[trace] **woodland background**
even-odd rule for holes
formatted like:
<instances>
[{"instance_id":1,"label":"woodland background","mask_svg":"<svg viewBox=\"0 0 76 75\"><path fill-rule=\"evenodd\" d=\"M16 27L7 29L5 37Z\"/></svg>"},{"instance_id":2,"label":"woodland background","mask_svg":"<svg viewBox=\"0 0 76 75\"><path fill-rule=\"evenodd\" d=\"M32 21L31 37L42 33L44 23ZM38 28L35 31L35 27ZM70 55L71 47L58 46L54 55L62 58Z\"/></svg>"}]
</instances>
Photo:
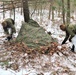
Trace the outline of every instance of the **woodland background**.
<instances>
[{"instance_id":1,"label":"woodland background","mask_svg":"<svg viewBox=\"0 0 76 75\"><path fill-rule=\"evenodd\" d=\"M0 0L0 22L1 22L5 19L10 17L15 20L15 27L17 32L14 35L15 38L10 42L5 41L5 35L2 27L0 23L0 27L0 65L0 75L76 75L76 54L70 51L70 47L72 46L72 43L68 41L67 42L66 44L62 45L61 44L65 36L65 33L61 31L59 27L62 23L67 25L72 24L76 24L76 10L75 12L76 6L76 0L38 0ZM48 32L51 32L51 35L48 34ZM31 44L32 43L34 44ZM38 45L40 46L37 46Z\"/></svg>"}]
</instances>

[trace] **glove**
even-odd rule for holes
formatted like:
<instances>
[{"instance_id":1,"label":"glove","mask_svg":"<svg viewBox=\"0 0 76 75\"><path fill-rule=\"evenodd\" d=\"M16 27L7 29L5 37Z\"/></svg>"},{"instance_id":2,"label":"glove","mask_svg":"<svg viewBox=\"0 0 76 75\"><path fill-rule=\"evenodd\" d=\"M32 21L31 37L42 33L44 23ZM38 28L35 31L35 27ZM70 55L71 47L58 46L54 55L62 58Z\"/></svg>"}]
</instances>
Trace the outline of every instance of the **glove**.
<instances>
[{"instance_id":1,"label":"glove","mask_svg":"<svg viewBox=\"0 0 76 75\"><path fill-rule=\"evenodd\" d=\"M12 36L7 36L7 40L10 41L12 38Z\"/></svg>"},{"instance_id":2,"label":"glove","mask_svg":"<svg viewBox=\"0 0 76 75\"><path fill-rule=\"evenodd\" d=\"M73 45L71 49L72 52L74 52L75 46Z\"/></svg>"},{"instance_id":3,"label":"glove","mask_svg":"<svg viewBox=\"0 0 76 75\"><path fill-rule=\"evenodd\" d=\"M71 42L71 39L68 40Z\"/></svg>"},{"instance_id":4,"label":"glove","mask_svg":"<svg viewBox=\"0 0 76 75\"><path fill-rule=\"evenodd\" d=\"M51 35L51 32L46 32L50 35Z\"/></svg>"},{"instance_id":5,"label":"glove","mask_svg":"<svg viewBox=\"0 0 76 75\"><path fill-rule=\"evenodd\" d=\"M65 44L64 40L61 45Z\"/></svg>"}]
</instances>

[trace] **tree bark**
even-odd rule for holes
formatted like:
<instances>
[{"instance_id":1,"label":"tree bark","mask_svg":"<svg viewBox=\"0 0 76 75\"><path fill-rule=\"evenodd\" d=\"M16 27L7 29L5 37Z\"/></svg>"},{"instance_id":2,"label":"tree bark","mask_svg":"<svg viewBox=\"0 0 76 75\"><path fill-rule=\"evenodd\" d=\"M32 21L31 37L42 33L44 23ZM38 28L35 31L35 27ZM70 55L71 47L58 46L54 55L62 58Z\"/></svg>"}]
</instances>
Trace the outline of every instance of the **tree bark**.
<instances>
[{"instance_id":1,"label":"tree bark","mask_svg":"<svg viewBox=\"0 0 76 75\"><path fill-rule=\"evenodd\" d=\"M23 9L24 17L24 21L27 22L28 22L30 18L29 15L29 11L28 4L28 0L22 0Z\"/></svg>"},{"instance_id":2,"label":"tree bark","mask_svg":"<svg viewBox=\"0 0 76 75\"><path fill-rule=\"evenodd\" d=\"M64 0L62 0L62 14L63 20L63 24L65 24L65 11L64 4Z\"/></svg>"},{"instance_id":3,"label":"tree bark","mask_svg":"<svg viewBox=\"0 0 76 75\"><path fill-rule=\"evenodd\" d=\"M49 10L49 14L48 18L50 21L51 13L51 1L50 3Z\"/></svg>"},{"instance_id":4,"label":"tree bark","mask_svg":"<svg viewBox=\"0 0 76 75\"><path fill-rule=\"evenodd\" d=\"M51 4L52 2L52 21L54 21L54 1L52 0Z\"/></svg>"},{"instance_id":5,"label":"tree bark","mask_svg":"<svg viewBox=\"0 0 76 75\"><path fill-rule=\"evenodd\" d=\"M66 15L67 19L66 17L67 21L67 25L71 24L70 23L70 0L67 0L67 17Z\"/></svg>"}]
</instances>

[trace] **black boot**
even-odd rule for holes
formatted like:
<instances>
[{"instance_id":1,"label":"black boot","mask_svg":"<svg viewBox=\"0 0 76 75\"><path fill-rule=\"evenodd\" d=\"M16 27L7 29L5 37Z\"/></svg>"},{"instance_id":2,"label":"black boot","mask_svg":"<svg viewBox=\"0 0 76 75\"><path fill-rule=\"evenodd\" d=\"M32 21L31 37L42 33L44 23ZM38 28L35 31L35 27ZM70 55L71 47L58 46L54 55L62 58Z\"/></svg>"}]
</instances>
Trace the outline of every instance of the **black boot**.
<instances>
[{"instance_id":1,"label":"black boot","mask_svg":"<svg viewBox=\"0 0 76 75\"><path fill-rule=\"evenodd\" d=\"M73 45L71 49L72 52L74 52L75 46Z\"/></svg>"}]
</instances>

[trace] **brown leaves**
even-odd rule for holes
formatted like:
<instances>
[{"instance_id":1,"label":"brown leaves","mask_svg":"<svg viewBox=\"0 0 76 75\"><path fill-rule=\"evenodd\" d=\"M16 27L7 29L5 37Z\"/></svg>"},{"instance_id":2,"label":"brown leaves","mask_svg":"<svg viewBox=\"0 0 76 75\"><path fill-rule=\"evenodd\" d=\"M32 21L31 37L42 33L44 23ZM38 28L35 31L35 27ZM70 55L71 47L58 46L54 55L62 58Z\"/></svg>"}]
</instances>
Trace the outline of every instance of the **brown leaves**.
<instances>
[{"instance_id":1,"label":"brown leaves","mask_svg":"<svg viewBox=\"0 0 76 75\"><path fill-rule=\"evenodd\" d=\"M17 65L19 64L13 63L9 66L11 66L11 68L15 69L13 70L18 70L19 66Z\"/></svg>"},{"instance_id":2,"label":"brown leaves","mask_svg":"<svg viewBox=\"0 0 76 75\"><path fill-rule=\"evenodd\" d=\"M62 48L58 48L59 44L55 42L52 42L52 44L51 42L49 46L44 46L40 47L40 52L44 54L48 54L53 55L55 53L60 51L61 52L64 50L66 50L66 47L62 46L60 47Z\"/></svg>"},{"instance_id":3,"label":"brown leaves","mask_svg":"<svg viewBox=\"0 0 76 75\"><path fill-rule=\"evenodd\" d=\"M22 42L16 43L12 43L8 42L10 43L5 43L5 46L7 50L14 50L22 52L26 52L26 51L28 48L26 44Z\"/></svg>"},{"instance_id":4,"label":"brown leaves","mask_svg":"<svg viewBox=\"0 0 76 75\"><path fill-rule=\"evenodd\" d=\"M5 44L7 50L13 50L21 52L27 52L25 53L30 54L34 55L32 54L36 55L37 53L46 54L53 55L54 53L61 52L65 50L67 50L65 46L61 46L60 45L56 42L51 42L49 45L45 46L40 46L40 48L38 49L32 49L28 48L26 44L24 42L20 42L18 43L9 43ZM61 47L60 49L59 46L60 46Z\"/></svg>"}]
</instances>

